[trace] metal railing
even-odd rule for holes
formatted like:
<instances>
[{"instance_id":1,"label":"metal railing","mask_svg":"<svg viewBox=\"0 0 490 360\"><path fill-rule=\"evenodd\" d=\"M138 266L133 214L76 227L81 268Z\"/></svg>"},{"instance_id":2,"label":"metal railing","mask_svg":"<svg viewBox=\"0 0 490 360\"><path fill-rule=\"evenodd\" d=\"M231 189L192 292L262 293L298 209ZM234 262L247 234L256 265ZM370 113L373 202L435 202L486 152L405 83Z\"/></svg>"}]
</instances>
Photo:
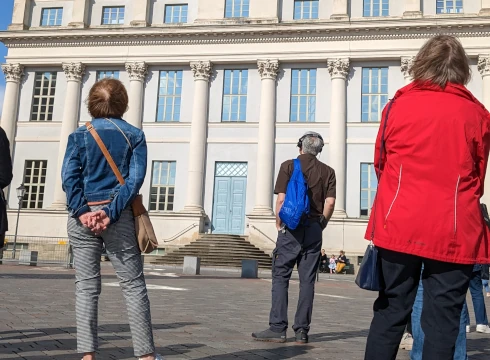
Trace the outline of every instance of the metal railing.
<instances>
[{"instance_id":1,"label":"metal railing","mask_svg":"<svg viewBox=\"0 0 490 360\"><path fill-rule=\"evenodd\" d=\"M277 244L275 243L277 242L272 239L266 234L261 230L253 225L252 224L248 225L260 233L270 241L275 244Z\"/></svg>"}]
</instances>

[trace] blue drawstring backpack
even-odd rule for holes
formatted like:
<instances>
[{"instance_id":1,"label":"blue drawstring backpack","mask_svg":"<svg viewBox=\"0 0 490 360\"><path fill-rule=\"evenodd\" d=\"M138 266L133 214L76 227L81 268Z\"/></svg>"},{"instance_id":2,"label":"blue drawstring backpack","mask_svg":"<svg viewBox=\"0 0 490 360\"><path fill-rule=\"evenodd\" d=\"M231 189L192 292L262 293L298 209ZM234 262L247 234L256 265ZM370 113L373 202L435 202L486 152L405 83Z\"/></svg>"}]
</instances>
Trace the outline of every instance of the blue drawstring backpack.
<instances>
[{"instance_id":1,"label":"blue drawstring backpack","mask_svg":"<svg viewBox=\"0 0 490 360\"><path fill-rule=\"evenodd\" d=\"M310 204L307 192L308 192L308 186L301 169L301 165L299 159L295 159L293 165L294 165L293 172L288 184L286 192L285 200L279 214L280 219L286 226L289 230L295 230L304 218L310 211Z\"/></svg>"}]
</instances>

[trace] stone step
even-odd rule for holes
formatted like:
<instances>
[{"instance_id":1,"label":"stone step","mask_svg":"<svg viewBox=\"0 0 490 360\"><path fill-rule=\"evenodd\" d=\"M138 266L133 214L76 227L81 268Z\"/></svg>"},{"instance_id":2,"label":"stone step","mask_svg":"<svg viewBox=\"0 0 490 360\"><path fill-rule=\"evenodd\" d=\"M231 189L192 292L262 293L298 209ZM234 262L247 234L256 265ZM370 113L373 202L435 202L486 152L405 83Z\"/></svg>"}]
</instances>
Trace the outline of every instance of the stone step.
<instances>
[{"instance_id":1,"label":"stone step","mask_svg":"<svg viewBox=\"0 0 490 360\"><path fill-rule=\"evenodd\" d=\"M196 250L200 249L204 251L239 251L263 253L264 252L259 249L254 247L246 246L223 246L212 244L214 245L202 244L197 244L193 245L188 245L184 247L179 249L179 250L190 249L196 249Z\"/></svg>"},{"instance_id":2,"label":"stone step","mask_svg":"<svg viewBox=\"0 0 490 360\"><path fill-rule=\"evenodd\" d=\"M241 267L242 263L241 260L224 260L220 261L212 260L201 259L201 266L206 266L229 267ZM168 259L160 258L162 259L157 259L150 261L150 264L157 265L183 265L183 259ZM271 263L261 262L263 261L258 261L259 267L263 269L271 269Z\"/></svg>"}]
</instances>

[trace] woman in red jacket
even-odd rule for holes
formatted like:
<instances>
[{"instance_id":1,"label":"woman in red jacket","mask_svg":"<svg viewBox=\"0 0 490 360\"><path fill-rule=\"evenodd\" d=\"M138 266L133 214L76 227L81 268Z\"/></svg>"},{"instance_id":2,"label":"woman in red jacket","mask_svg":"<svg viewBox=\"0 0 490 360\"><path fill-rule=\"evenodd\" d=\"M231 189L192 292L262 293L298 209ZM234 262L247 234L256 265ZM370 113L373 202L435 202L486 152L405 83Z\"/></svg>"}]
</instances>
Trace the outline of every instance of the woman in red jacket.
<instances>
[{"instance_id":1,"label":"woman in red jacket","mask_svg":"<svg viewBox=\"0 0 490 360\"><path fill-rule=\"evenodd\" d=\"M375 148L375 165L379 182L377 194L365 238L373 241L379 251L384 287L374 305L374 316L368 338L365 360L394 360L413 305L423 264L424 305L421 323L425 336L423 359L452 360L460 321L460 316L474 263L490 263L489 235L480 210L480 205L490 145L490 116L487 110L464 86L471 79L468 59L459 40L451 36L440 35L428 40L416 57L412 69L413 83L399 90L384 110Z\"/></svg>"}]
</instances>

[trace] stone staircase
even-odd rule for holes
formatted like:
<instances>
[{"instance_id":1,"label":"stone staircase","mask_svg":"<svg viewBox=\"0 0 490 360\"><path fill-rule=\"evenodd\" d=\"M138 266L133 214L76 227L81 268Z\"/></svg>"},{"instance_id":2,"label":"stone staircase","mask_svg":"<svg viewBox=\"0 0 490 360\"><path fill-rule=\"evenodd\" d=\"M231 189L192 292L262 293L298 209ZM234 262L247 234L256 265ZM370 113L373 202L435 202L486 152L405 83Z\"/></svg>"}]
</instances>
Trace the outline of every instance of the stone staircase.
<instances>
[{"instance_id":1,"label":"stone staircase","mask_svg":"<svg viewBox=\"0 0 490 360\"><path fill-rule=\"evenodd\" d=\"M249 259L258 260L259 268L270 269L272 264L272 260L270 256L253 245L248 241L246 236L207 234L202 234L196 241L172 251L165 255L161 256L151 257L150 263L156 265L182 265L184 256L191 256L200 257L201 261L201 266L226 267L241 267L241 263L242 259Z\"/></svg>"}]
</instances>

